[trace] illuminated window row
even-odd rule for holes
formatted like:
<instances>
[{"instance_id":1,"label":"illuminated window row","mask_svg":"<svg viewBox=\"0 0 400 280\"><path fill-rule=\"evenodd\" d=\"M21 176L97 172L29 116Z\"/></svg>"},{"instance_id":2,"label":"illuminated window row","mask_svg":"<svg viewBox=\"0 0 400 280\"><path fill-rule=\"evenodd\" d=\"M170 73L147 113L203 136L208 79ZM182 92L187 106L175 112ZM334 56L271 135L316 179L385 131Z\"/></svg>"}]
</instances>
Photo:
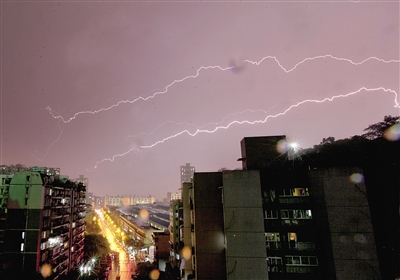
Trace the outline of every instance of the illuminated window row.
<instances>
[{"instance_id":1,"label":"illuminated window row","mask_svg":"<svg viewBox=\"0 0 400 280\"><path fill-rule=\"evenodd\" d=\"M281 219L312 219L312 214L311 210L307 209L284 209L280 210L280 215ZM278 210L265 210L264 213L264 218L267 219L278 219Z\"/></svg>"}]
</instances>

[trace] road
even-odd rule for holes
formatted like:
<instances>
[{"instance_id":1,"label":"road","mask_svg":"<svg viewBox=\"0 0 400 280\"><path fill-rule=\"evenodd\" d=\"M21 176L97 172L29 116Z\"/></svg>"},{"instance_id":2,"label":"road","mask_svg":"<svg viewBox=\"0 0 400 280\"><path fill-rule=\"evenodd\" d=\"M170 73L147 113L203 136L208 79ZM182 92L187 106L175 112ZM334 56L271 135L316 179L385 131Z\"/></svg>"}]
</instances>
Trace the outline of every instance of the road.
<instances>
[{"instance_id":1,"label":"road","mask_svg":"<svg viewBox=\"0 0 400 280\"><path fill-rule=\"evenodd\" d=\"M136 271L136 265L135 260L130 260L128 255L118 243L115 239L115 237L112 231L105 221L103 216L99 215L102 226L102 233L107 239L109 241L111 250L119 252L119 261L113 261L111 271L109 275L108 280L115 280L119 275L121 280L131 280L131 275Z\"/></svg>"}]
</instances>

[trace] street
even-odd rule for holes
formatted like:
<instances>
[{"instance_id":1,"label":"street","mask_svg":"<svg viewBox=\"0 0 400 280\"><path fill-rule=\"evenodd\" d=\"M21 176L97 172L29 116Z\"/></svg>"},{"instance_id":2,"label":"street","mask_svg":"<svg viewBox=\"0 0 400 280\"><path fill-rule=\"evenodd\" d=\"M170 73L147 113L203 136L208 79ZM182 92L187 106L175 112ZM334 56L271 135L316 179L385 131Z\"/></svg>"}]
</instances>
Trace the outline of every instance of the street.
<instances>
[{"instance_id":1,"label":"street","mask_svg":"<svg viewBox=\"0 0 400 280\"><path fill-rule=\"evenodd\" d=\"M110 244L110 249L119 253L119 261L114 260L112 264L112 268L109 275L108 280L113 280L117 279L117 276L120 276L120 280L131 280L131 275L135 272L136 268L136 264L134 259L130 259L126 252L121 247L115 239L115 237L112 231L105 221L103 215L99 214L100 219L102 227L102 234L106 237Z\"/></svg>"}]
</instances>

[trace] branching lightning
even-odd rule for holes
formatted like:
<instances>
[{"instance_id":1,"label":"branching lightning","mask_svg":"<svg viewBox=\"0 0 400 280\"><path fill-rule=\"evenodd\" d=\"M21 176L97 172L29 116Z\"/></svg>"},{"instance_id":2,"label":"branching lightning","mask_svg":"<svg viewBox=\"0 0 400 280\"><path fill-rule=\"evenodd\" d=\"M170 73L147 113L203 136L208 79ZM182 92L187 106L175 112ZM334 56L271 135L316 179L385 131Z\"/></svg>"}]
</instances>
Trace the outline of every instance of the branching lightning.
<instances>
[{"instance_id":1,"label":"branching lightning","mask_svg":"<svg viewBox=\"0 0 400 280\"><path fill-rule=\"evenodd\" d=\"M163 123L157 126L153 131L149 132L142 132L135 135L131 135L127 136L132 138L137 137L141 135L146 135L148 136L153 134L159 129L167 124L171 123L177 126L182 125L187 125L192 126L198 129L201 129L205 127L213 125L216 126L221 124L224 123L227 118L238 115L250 112L251 113L262 112L266 114L275 107L276 107L276 105L272 107L267 111L260 109L248 109L240 111L235 113L231 113L222 118L222 120L218 122L214 122L205 124L201 126L197 125L187 122L180 122L178 123L170 120Z\"/></svg>"},{"instance_id":2,"label":"branching lightning","mask_svg":"<svg viewBox=\"0 0 400 280\"><path fill-rule=\"evenodd\" d=\"M70 119L66 119L48 106L46 108L52 116L54 118L62 120L63 123L68 123L76 119L80 115L87 114L91 114L93 115L101 112L110 110L117 107L122 104L131 104L135 103L139 101L146 101L154 98L159 95L162 95L168 92L169 88L176 84L183 82L189 79L194 79L198 77L203 70L216 69L223 71L231 70L237 66L222 67L220 66L202 66L198 68L195 75L190 75L183 78L175 80L166 86L163 91L158 91L149 96L145 97L140 96L132 100L122 100L108 107L107 107L92 111L81 111L76 113ZM296 64L292 68L286 69L281 63L275 56L266 56L258 61L244 60L243 63L247 63L258 66L266 60L270 59L274 60L277 64L285 73L289 73L295 70L299 66L305 62L320 59L330 58L339 61L344 61L350 63L355 66L363 64L368 61L373 60L384 63L396 63L400 62L400 60L386 60L375 57L370 57L365 59L360 62L355 62L350 59L338 57L328 54L327 55L323 55L311 57L306 58Z\"/></svg>"},{"instance_id":3,"label":"branching lightning","mask_svg":"<svg viewBox=\"0 0 400 280\"><path fill-rule=\"evenodd\" d=\"M55 143L59 141L63 133L63 131L60 125L60 121L59 120L57 124L60 130L60 132L56 140L53 141L47 149L44 155L40 157L36 155L37 151L36 150L34 154L31 154L31 157L33 157L42 162L43 160L47 155L50 150L54 145Z\"/></svg>"},{"instance_id":4,"label":"branching lightning","mask_svg":"<svg viewBox=\"0 0 400 280\"><path fill-rule=\"evenodd\" d=\"M245 60L243 61L257 66L267 59L271 59L275 60L275 61L283 71L287 73L291 72L297 68L300 65L308 61L310 61L318 59L330 58L339 61L345 61L350 63L356 66L364 63L371 60L375 60L380 62L387 63L400 62L400 60L386 60L375 57L370 57L365 59L360 62L355 62L350 59L338 57L332 55L326 54L328 55L313 56L315 57L306 58L299 62L293 67L289 69L287 69L281 65L281 64L278 59L274 56L267 56L263 58L259 61L258 62L254 62L249 60Z\"/></svg>"},{"instance_id":5,"label":"branching lightning","mask_svg":"<svg viewBox=\"0 0 400 280\"><path fill-rule=\"evenodd\" d=\"M157 95L161 95L167 93L169 88L175 84L182 82L188 79L192 79L197 78L200 74L200 70L215 69L219 69L223 71L229 70L235 67L234 66L226 67L224 68L220 66L201 66L197 71L196 75L190 75L178 80L175 80L165 87L163 91L156 92L149 96L145 97L138 97L132 100L122 100L108 107L99 109L94 111L81 111L74 114L74 116L66 120L60 114L53 110L48 106L46 108L53 117L53 118L60 119L65 123L68 123L76 119L76 117L82 114L96 114L101 112L110 110L122 104L132 104L140 100L145 101L155 98Z\"/></svg>"},{"instance_id":6,"label":"branching lightning","mask_svg":"<svg viewBox=\"0 0 400 280\"><path fill-rule=\"evenodd\" d=\"M129 137L137 137L141 135L150 135L154 133L159 129L164 126L171 123L175 125L188 125L193 127L192 131L186 129L157 141L150 145L143 145L134 147L125 152L115 155L110 158L105 158L96 162L94 169L100 164L107 161L113 162L116 158L124 156L134 151L140 152L143 149L149 149L179 136L184 135L195 136L201 133L207 133L211 134L223 129L225 130L234 125L248 124L250 125L266 123L270 119L277 118L284 115L293 109L298 107L307 103L320 103L329 102L340 98L344 98L358 94L363 91L382 91L394 94L394 108L400 108L397 91L382 87L370 88L362 87L357 90L346 94L338 95L321 99L307 99L296 103L290 106L286 109L276 114L267 115L269 111L248 109L236 113L232 113L224 117L218 122L209 123L201 126L186 122L182 122L178 123L171 120L158 125L152 132L143 132ZM216 69L222 71L233 70L238 66L221 67L223 66L200 66L194 75L189 75L183 78L174 80L170 83L162 90L154 93L146 97L140 96L132 100L122 100L108 107L101 108L93 111L89 110L85 111L79 111L69 118L65 118L59 113L47 106L46 109L53 118L59 120L58 124L60 131L58 138L51 143L43 157L32 155L40 161L46 156L55 143L59 141L63 132L60 125L61 122L67 124L77 119L79 115L91 114L93 115L113 109L123 104L133 104L139 101L147 101L168 92L175 84L181 83L190 79L196 79L203 72L207 70ZM391 63L399 63L400 60L386 60L375 57L369 57L359 62L355 62L350 59L335 56L328 54L305 58L297 63L291 68L285 68L281 63L276 56L266 56L258 61L243 60L242 64L249 64L258 66L267 60L274 60L283 72L289 73L295 70L304 63L315 60L322 59L331 59L344 62L349 63L355 66L361 65L369 61L375 61L386 64ZM225 123L229 117L249 112L253 113L258 112L262 112L268 116L254 121L246 120L234 120L225 125ZM205 129L209 126L213 126L213 129Z\"/></svg>"},{"instance_id":7,"label":"branching lightning","mask_svg":"<svg viewBox=\"0 0 400 280\"><path fill-rule=\"evenodd\" d=\"M267 115L264 119L253 121L243 120L245 121L233 121L228 124L224 126L216 126L213 130L200 129L196 129L193 133L188 130L183 130L173 135L169 136L150 145L144 145L139 147L142 149L149 149L154 147L167 141L182 135L186 134L190 136L195 136L201 133L208 133L210 134L222 129L227 129L233 125L238 124L238 125L245 124L253 125L266 123L268 119L276 118L284 115L293 109L305 104L310 103L319 103L330 102L336 99L345 98L354 95L358 94L363 91L373 92L374 91L382 91L394 94L394 108L400 108L400 105L398 99L398 93L394 90L382 87L370 88L362 87L357 90L346 94L338 95L333 96L318 100L316 99L307 99L292 105L283 111L279 113L272 115ZM121 157L126 155L135 150L139 151L138 147L132 148L125 152L120 154L117 154L110 158L105 158L97 162L95 168L101 163L108 161L113 162L117 157Z\"/></svg>"}]
</instances>

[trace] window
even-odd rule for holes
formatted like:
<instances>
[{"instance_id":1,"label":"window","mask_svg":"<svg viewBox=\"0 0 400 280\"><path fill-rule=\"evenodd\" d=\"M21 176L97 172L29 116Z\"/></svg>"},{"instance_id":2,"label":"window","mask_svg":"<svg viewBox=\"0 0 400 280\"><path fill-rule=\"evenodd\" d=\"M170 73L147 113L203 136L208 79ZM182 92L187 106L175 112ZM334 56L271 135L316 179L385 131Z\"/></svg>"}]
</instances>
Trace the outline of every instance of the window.
<instances>
[{"instance_id":1,"label":"window","mask_svg":"<svg viewBox=\"0 0 400 280\"><path fill-rule=\"evenodd\" d=\"M25 232L23 230L22 235L22 239L26 238L25 237Z\"/></svg>"},{"instance_id":2,"label":"window","mask_svg":"<svg viewBox=\"0 0 400 280\"><path fill-rule=\"evenodd\" d=\"M269 256L268 258L267 256L267 261L268 271L271 272L283 272L282 265L282 259L281 257L273 256Z\"/></svg>"},{"instance_id":3,"label":"window","mask_svg":"<svg viewBox=\"0 0 400 280\"><path fill-rule=\"evenodd\" d=\"M25 251L24 250L24 243L21 243L21 252Z\"/></svg>"},{"instance_id":4,"label":"window","mask_svg":"<svg viewBox=\"0 0 400 280\"><path fill-rule=\"evenodd\" d=\"M317 266L318 264L318 262L317 257L313 256L310 256L309 259L310 265L312 265Z\"/></svg>"},{"instance_id":5,"label":"window","mask_svg":"<svg viewBox=\"0 0 400 280\"><path fill-rule=\"evenodd\" d=\"M293 191L293 196L309 196L309 193L308 188L294 188Z\"/></svg>"},{"instance_id":6,"label":"window","mask_svg":"<svg viewBox=\"0 0 400 280\"><path fill-rule=\"evenodd\" d=\"M267 219L277 219L278 217L278 211L276 210L265 210L264 213L264 218Z\"/></svg>"},{"instance_id":7,"label":"window","mask_svg":"<svg viewBox=\"0 0 400 280\"><path fill-rule=\"evenodd\" d=\"M289 219L289 210L280 210L281 218L282 219Z\"/></svg>"},{"instance_id":8,"label":"window","mask_svg":"<svg viewBox=\"0 0 400 280\"><path fill-rule=\"evenodd\" d=\"M312 215L311 210L297 209L293 209L289 210L283 209L285 210L280 210L281 218L282 219L312 219Z\"/></svg>"},{"instance_id":9,"label":"window","mask_svg":"<svg viewBox=\"0 0 400 280\"><path fill-rule=\"evenodd\" d=\"M289 249L297 249L297 234L294 232L290 232L288 233Z\"/></svg>"},{"instance_id":10,"label":"window","mask_svg":"<svg viewBox=\"0 0 400 280\"><path fill-rule=\"evenodd\" d=\"M265 233L266 245L267 249L274 250L280 249L281 248L280 243L280 233L278 232L267 232Z\"/></svg>"},{"instance_id":11,"label":"window","mask_svg":"<svg viewBox=\"0 0 400 280\"><path fill-rule=\"evenodd\" d=\"M276 197L275 190L271 189L273 190L269 190L269 195L272 203L273 202L274 202Z\"/></svg>"},{"instance_id":12,"label":"window","mask_svg":"<svg viewBox=\"0 0 400 280\"><path fill-rule=\"evenodd\" d=\"M308 188L286 188L279 190L279 196L309 196L309 193Z\"/></svg>"},{"instance_id":13,"label":"window","mask_svg":"<svg viewBox=\"0 0 400 280\"><path fill-rule=\"evenodd\" d=\"M284 188L286 189L281 189L279 192L279 196L292 196L293 194L293 189L291 188Z\"/></svg>"},{"instance_id":14,"label":"window","mask_svg":"<svg viewBox=\"0 0 400 280\"><path fill-rule=\"evenodd\" d=\"M310 266L318 266L318 261L316 256L286 256L286 265L291 265Z\"/></svg>"}]
</instances>

